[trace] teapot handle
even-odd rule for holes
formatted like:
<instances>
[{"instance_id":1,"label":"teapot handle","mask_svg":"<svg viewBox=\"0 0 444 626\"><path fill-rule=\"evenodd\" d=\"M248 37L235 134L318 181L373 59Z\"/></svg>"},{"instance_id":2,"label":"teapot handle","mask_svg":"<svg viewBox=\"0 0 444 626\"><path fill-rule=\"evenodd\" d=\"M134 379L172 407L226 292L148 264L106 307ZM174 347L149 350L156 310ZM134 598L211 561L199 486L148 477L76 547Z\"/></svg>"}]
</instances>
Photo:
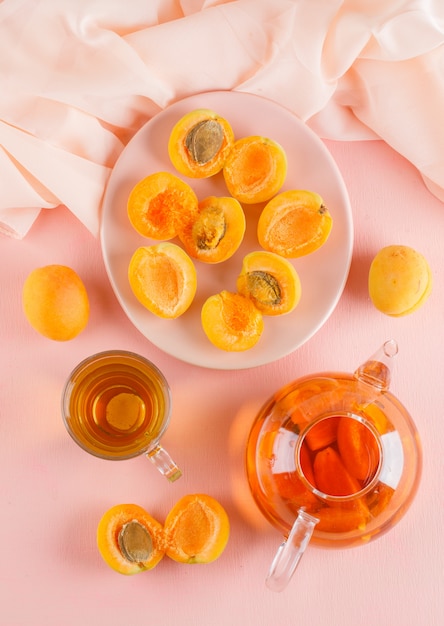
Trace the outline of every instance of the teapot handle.
<instances>
[{"instance_id":1,"label":"teapot handle","mask_svg":"<svg viewBox=\"0 0 444 626\"><path fill-rule=\"evenodd\" d=\"M266 580L266 584L269 589L277 592L281 591L286 587L309 543L315 527L319 520L306 512L299 508L298 515L286 540L280 545L271 565Z\"/></svg>"}]
</instances>

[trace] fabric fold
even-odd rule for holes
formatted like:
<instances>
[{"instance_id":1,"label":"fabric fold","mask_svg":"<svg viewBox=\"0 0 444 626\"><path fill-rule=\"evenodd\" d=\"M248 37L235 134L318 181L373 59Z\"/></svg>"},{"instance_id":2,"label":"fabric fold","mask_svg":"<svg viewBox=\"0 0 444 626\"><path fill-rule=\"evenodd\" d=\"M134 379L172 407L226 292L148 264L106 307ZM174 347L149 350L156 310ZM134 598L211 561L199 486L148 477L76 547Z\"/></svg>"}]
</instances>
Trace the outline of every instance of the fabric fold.
<instances>
[{"instance_id":1,"label":"fabric fold","mask_svg":"<svg viewBox=\"0 0 444 626\"><path fill-rule=\"evenodd\" d=\"M234 90L253 93L279 102L308 124L320 137L338 140L382 139L417 167L430 191L443 200L444 194L444 126L441 121L444 98L444 4L438 0L274 0L150 0L133 0L127 4L105 0L38 0L2 0L0 10L0 230L16 237L24 237L41 210L65 204L94 235L98 235L101 202L110 172L126 143L144 123L176 100L205 91Z\"/></svg>"}]
</instances>

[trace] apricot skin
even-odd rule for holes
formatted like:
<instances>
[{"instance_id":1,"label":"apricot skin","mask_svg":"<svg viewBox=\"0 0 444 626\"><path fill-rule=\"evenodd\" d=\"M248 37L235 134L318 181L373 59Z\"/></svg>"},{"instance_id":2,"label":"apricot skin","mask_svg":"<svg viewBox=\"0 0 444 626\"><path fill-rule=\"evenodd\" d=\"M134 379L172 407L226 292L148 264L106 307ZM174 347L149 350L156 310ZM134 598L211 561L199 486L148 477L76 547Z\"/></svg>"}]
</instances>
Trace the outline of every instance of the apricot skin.
<instances>
[{"instance_id":1,"label":"apricot skin","mask_svg":"<svg viewBox=\"0 0 444 626\"><path fill-rule=\"evenodd\" d=\"M34 269L28 276L23 286L22 295L22 303L25 316L32 327L44 337L57 341L67 341L72 339L82 332L88 323L89 315L89 301L86 289L82 281L75 271L64 265L49 265Z\"/></svg>"},{"instance_id":2,"label":"apricot skin","mask_svg":"<svg viewBox=\"0 0 444 626\"><path fill-rule=\"evenodd\" d=\"M431 292L433 280L431 270L427 261L423 255L409 246L397 245L391 245L383 248L377 253L371 264L368 277L368 288L371 301L378 310L387 315L394 317L398 317L411 314L424 304Z\"/></svg>"}]
</instances>

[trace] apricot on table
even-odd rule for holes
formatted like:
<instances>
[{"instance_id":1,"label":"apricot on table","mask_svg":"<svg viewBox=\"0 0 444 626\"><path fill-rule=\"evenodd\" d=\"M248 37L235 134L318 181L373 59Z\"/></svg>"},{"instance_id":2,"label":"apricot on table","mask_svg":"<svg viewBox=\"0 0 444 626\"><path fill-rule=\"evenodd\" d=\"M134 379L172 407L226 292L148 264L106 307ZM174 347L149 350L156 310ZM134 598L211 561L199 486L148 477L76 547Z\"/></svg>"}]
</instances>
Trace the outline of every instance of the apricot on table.
<instances>
[{"instance_id":1,"label":"apricot on table","mask_svg":"<svg viewBox=\"0 0 444 626\"><path fill-rule=\"evenodd\" d=\"M237 289L239 293L251 299L255 306L265 315L281 315L292 311L297 305L301 296L301 285L299 276L291 263L286 259L277 254L265 251L255 251L246 255L243 260L241 272L237 279Z\"/></svg>"},{"instance_id":2,"label":"apricot on table","mask_svg":"<svg viewBox=\"0 0 444 626\"><path fill-rule=\"evenodd\" d=\"M236 141L224 165L223 174L228 191L233 197L246 204L253 204L267 201L275 195L281 188L285 181L287 173L287 156L282 146L272 139L256 135L241 138Z\"/></svg>"},{"instance_id":3,"label":"apricot on table","mask_svg":"<svg viewBox=\"0 0 444 626\"><path fill-rule=\"evenodd\" d=\"M246 225L245 215L239 202L231 197L220 197L210 196L200 201L196 214L190 214L182 220L178 228L178 236L190 256L206 263L216 263L223 262L234 254L241 244L245 233Z\"/></svg>"},{"instance_id":4,"label":"apricot on table","mask_svg":"<svg viewBox=\"0 0 444 626\"><path fill-rule=\"evenodd\" d=\"M197 197L191 186L173 174L161 171L148 175L137 183L131 191L127 203L127 210L129 219L132 225L138 233L145 237L157 240L169 240L177 235L177 223L189 214L196 211L198 203Z\"/></svg>"},{"instance_id":5,"label":"apricot on table","mask_svg":"<svg viewBox=\"0 0 444 626\"><path fill-rule=\"evenodd\" d=\"M168 514L164 524L167 556L178 562L191 564L200 563L209 563L219 558L226 546L229 538L230 525L228 516L225 510L217 500L205 494L193 494L182 497L173 507Z\"/></svg>"},{"instance_id":6,"label":"apricot on table","mask_svg":"<svg viewBox=\"0 0 444 626\"><path fill-rule=\"evenodd\" d=\"M321 247L329 237L333 223L332 217L322 199L317 193L305 190L288 190L277 195L266 204L260 215L257 228L257 234L259 243L264 249L288 258L294 258L303 256L313 252Z\"/></svg>"},{"instance_id":7,"label":"apricot on table","mask_svg":"<svg viewBox=\"0 0 444 626\"><path fill-rule=\"evenodd\" d=\"M204 332L213 345L226 351L242 351L250 349L257 344L263 332L264 326L262 313L258 310L250 299L240 294L224 290L219 293L211 296L204 302L201 312L201 321Z\"/></svg>"},{"instance_id":8,"label":"apricot on table","mask_svg":"<svg viewBox=\"0 0 444 626\"><path fill-rule=\"evenodd\" d=\"M136 297L143 306L159 317L171 319L177 318L187 310L193 301L197 288L197 274L193 262L184 250L174 243L168 242L163 242L150 246L143 246L136 249L130 261L128 269L128 277L131 289Z\"/></svg>"},{"instance_id":9,"label":"apricot on table","mask_svg":"<svg viewBox=\"0 0 444 626\"><path fill-rule=\"evenodd\" d=\"M207 178L219 172L223 166L234 142L234 133L228 121L210 109L198 109L185 114L174 126L170 134L168 145L168 154L173 165L179 173L192 178Z\"/></svg>"},{"instance_id":10,"label":"apricot on table","mask_svg":"<svg viewBox=\"0 0 444 626\"><path fill-rule=\"evenodd\" d=\"M120 504L112 507L104 514L99 522L97 530L97 546L104 561L114 570L125 575L133 575L153 568L158 564L165 554L165 543L163 526L141 507L134 504Z\"/></svg>"},{"instance_id":11,"label":"apricot on table","mask_svg":"<svg viewBox=\"0 0 444 626\"><path fill-rule=\"evenodd\" d=\"M401 245L389 245L379 250L371 264L368 277L368 289L371 300L376 308L384 314L394 317L398 317L410 314L422 306L431 294L433 281L430 266L422 254L409 246Z\"/></svg>"},{"instance_id":12,"label":"apricot on table","mask_svg":"<svg viewBox=\"0 0 444 626\"><path fill-rule=\"evenodd\" d=\"M34 269L27 277L24 283L22 291L22 304L25 317L33 328L42 335L55 341L67 341L72 339L85 329L89 319L89 298L83 282L76 272L68 266L54 264Z\"/></svg>"}]
</instances>

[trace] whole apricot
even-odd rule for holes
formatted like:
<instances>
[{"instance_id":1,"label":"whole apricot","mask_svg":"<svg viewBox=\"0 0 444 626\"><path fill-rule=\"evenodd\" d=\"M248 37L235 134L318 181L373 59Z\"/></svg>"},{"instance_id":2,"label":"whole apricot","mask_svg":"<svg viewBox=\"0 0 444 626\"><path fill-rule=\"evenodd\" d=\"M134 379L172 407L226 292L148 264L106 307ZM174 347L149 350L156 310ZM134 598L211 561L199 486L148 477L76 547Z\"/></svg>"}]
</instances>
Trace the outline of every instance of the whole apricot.
<instances>
[{"instance_id":1,"label":"whole apricot","mask_svg":"<svg viewBox=\"0 0 444 626\"><path fill-rule=\"evenodd\" d=\"M38 268L32 271L25 280L22 293L22 303L25 316L32 327L41 334L50 339L58 341L65 341L73 339L86 327L89 317L89 301L86 289L82 281L76 272L68 266L54 264Z\"/></svg>"},{"instance_id":2,"label":"whole apricot","mask_svg":"<svg viewBox=\"0 0 444 626\"><path fill-rule=\"evenodd\" d=\"M409 246L401 245L391 245L383 248L377 253L371 264L368 277L368 285L369 295L375 307L384 314L395 317L403 316L411 313L418 309L428 298L432 289L432 274L428 263L424 256Z\"/></svg>"}]
</instances>

